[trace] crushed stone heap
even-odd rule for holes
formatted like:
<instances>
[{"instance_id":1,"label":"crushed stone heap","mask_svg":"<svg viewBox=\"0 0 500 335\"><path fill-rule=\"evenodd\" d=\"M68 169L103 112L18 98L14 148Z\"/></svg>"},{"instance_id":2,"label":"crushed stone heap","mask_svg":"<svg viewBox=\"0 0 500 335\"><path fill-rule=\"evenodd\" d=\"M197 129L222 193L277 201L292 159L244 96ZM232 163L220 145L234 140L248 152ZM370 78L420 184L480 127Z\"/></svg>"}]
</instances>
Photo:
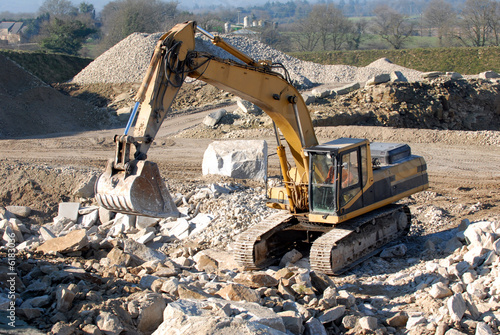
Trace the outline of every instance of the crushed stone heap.
<instances>
[{"instance_id":1,"label":"crushed stone heap","mask_svg":"<svg viewBox=\"0 0 500 335\"><path fill-rule=\"evenodd\" d=\"M227 42L239 50L257 60L270 60L276 63L281 63L288 71L293 81L299 86L305 88L318 84L333 84L353 82L364 82L375 75L399 71L410 81L416 81L421 80L421 72L396 65L385 59L379 60L365 67L359 67L344 65L322 65L297 59L255 40L243 36L221 35ZM149 64L150 58L156 44L162 33L147 34L141 33L133 33L97 58L72 79L72 83L81 84L141 82ZM216 57L235 59L225 51L215 46L207 38L196 37L196 50L208 52Z\"/></svg>"}]
</instances>

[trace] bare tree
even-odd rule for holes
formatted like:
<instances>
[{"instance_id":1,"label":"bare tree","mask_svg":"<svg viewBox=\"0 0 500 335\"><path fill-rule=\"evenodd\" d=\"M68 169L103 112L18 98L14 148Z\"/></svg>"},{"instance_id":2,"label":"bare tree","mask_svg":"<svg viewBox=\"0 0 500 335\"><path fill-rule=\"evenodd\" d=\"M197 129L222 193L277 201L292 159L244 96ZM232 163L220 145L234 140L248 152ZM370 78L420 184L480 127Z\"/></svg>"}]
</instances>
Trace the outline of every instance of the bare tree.
<instances>
[{"instance_id":1,"label":"bare tree","mask_svg":"<svg viewBox=\"0 0 500 335\"><path fill-rule=\"evenodd\" d=\"M299 47L300 51L313 51L318 44L321 38L321 34L317 23L312 21L307 18L298 21L297 25L293 25L293 29L297 33L295 40Z\"/></svg>"},{"instance_id":2,"label":"bare tree","mask_svg":"<svg viewBox=\"0 0 500 335\"><path fill-rule=\"evenodd\" d=\"M443 0L432 0L424 12L424 17L426 21L431 28L436 28L440 46L446 45L443 41L443 37L449 35L451 32L453 25L456 21L457 17L456 13L451 4Z\"/></svg>"},{"instance_id":3,"label":"bare tree","mask_svg":"<svg viewBox=\"0 0 500 335\"><path fill-rule=\"evenodd\" d=\"M490 22L491 33L492 35L491 43L496 46L500 46L500 3L492 1L492 6Z\"/></svg>"},{"instance_id":4,"label":"bare tree","mask_svg":"<svg viewBox=\"0 0 500 335\"><path fill-rule=\"evenodd\" d=\"M42 14L48 13L52 17L56 17L60 19L70 16L76 16L78 13L78 8L72 5L71 0L45 0L42 4L38 11Z\"/></svg>"},{"instance_id":5,"label":"bare tree","mask_svg":"<svg viewBox=\"0 0 500 335\"><path fill-rule=\"evenodd\" d=\"M379 5L374 10L375 17L373 21L373 26L374 32L380 35L382 39L388 42L395 49L402 49L407 39L410 38L414 30L414 26L405 15L403 15L386 5Z\"/></svg>"},{"instance_id":6,"label":"bare tree","mask_svg":"<svg viewBox=\"0 0 500 335\"><path fill-rule=\"evenodd\" d=\"M353 27L350 21L343 15L342 11L333 4L329 3L330 4L318 4L314 5L307 19L316 24L322 46L323 50L339 50L347 42L350 32L352 32Z\"/></svg>"},{"instance_id":7,"label":"bare tree","mask_svg":"<svg viewBox=\"0 0 500 335\"><path fill-rule=\"evenodd\" d=\"M489 35L492 31L492 26L497 26L491 21L495 19L493 14L496 10L496 2L489 0L466 0L462 13L461 28L461 35L457 38L465 45L473 44L473 46L480 47L487 45Z\"/></svg>"},{"instance_id":8,"label":"bare tree","mask_svg":"<svg viewBox=\"0 0 500 335\"><path fill-rule=\"evenodd\" d=\"M110 47L132 33L137 32L150 33L167 31L176 23L175 18L177 14L177 2L165 2L158 0L117 0L109 3L105 6L101 13L103 27L103 31L105 35L104 44L105 47Z\"/></svg>"}]
</instances>

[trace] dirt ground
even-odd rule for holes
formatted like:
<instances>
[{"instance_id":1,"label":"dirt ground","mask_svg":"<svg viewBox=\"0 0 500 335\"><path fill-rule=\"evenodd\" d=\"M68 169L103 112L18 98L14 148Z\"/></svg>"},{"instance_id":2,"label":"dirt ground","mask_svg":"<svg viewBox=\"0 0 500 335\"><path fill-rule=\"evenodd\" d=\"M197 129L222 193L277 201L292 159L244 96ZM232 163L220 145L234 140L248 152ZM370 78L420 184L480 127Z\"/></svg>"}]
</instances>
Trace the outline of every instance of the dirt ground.
<instances>
[{"instance_id":1,"label":"dirt ground","mask_svg":"<svg viewBox=\"0 0 500 335\"><path fill-rule=\"evenodd\" d=\"M320 143L339 137L360 137L375 141L409 143L413 153L424 157L427 161L430 185L429 191L413 196L406 201L424 211L425 207L431 205L443 209L449 219L442 227L425 227L428 233L458 224L465 216L471 220L484 220L499 216L498 205L500 198L500 147L491 143L491 135L498 136L496 131L481 132L463 131L403 129L365 126L340 126L336 127L317 127L317 133ZM14 140L0 140L0 206L13 205L26 205L33 208L38 223L49 221L56 214L58 202L75 200L73 194L78 185L90 175L98 173L105 167L107 160L113 158L114 146L112 141L113 135L123 133L123 128L105 130L56 134ZM272 154L275 141L273 132L268 127L253 127L246 129L227 126L213 130L200 124L211 109L195 113L190 109L165 121L149 154L149 159L158 163L163 177L167 179L171 192L184 190L192 185L209 182L210 177L202 177L201 166L204 151L212 141L234 138L257 139L267 139ZM276 156L271 156L269 163L270 176L279 174ZM229 111L236 108L235 104L224 107Z\"/></svg>"}]
</instances>

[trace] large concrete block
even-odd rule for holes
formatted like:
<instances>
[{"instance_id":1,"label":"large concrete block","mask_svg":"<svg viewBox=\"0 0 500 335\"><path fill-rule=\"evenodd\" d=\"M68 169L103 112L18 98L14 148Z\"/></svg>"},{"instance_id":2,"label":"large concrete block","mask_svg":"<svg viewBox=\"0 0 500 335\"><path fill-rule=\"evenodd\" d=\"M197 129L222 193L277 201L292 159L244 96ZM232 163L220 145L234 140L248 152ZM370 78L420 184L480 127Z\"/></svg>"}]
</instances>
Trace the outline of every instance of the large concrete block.
<instances>
[{"instance_id":1,"label":"large concrete block","mask_svg":"<svg viewBox=\"0 0 500 335\"><path fill-rule=\"evenodd\" d=\"M213 174L226 176L239 179L246 179L265 180L267 175L267 161L268 153L267 142L262 140L252 140L250 141L239 140L235 141L215 141L210 144L204 154L202 169L203 175Z\"/></svg>"}]
</instances>

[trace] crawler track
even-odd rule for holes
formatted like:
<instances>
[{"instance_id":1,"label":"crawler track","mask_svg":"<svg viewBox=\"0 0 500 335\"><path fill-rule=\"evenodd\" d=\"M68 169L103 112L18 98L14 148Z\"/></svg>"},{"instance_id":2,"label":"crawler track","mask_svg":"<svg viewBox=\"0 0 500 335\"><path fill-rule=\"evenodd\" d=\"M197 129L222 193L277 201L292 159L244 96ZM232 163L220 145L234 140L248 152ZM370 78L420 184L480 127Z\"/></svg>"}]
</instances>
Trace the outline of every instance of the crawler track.
<instances>
[{"instance_id":1,"label":"crawler track","mask_svg":"<svg viewBox=\"0 0 500 335\"><path fill-rule=\"evenodd\" d=\"M312 241L310 252L310 263L312 269L331 275L340 274L370 256L385 244L407 233L409 229L411 218L409 210L406 206L398 205L390 205L336 226L315 225L304 220L300 220L290 213L285 212L272 215L240 235L235 244L235 259L242 266L249 270L262 268L272 263L293 247L293 241L302 236L305 237L312 236L311 232L315 232L315 236L321 235Z\"/></svg>"}]
</instances>

